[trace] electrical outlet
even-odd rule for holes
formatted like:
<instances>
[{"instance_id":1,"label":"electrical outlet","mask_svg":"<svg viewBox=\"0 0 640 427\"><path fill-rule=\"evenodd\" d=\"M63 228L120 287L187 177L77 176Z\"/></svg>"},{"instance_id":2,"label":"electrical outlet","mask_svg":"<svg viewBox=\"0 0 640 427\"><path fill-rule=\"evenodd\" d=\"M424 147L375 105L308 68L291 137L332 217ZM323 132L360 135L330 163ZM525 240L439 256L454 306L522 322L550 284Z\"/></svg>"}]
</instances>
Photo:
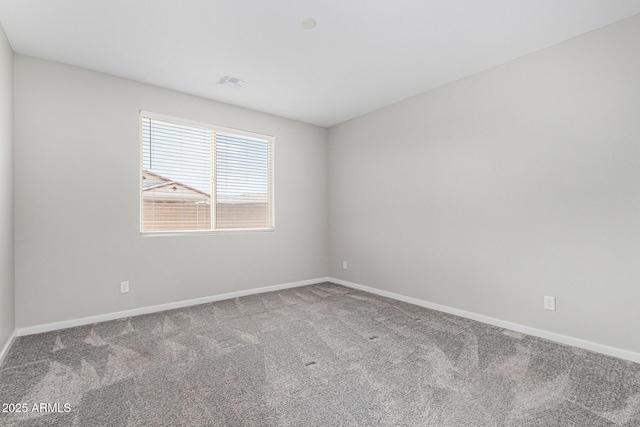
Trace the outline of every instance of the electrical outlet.
<instances>
[{"instance_id":1,"label":"electrical outlet","mask_svg":"<svg viewBox=\"0 0 640 427\"><path fill-rule=\"evenodd\" d=\"M343 261L343 266L342 264L343 269L345 269L346 271L347 267L347 261Z\"/></svg>"},{"instance_id":2,"label":"electrical outlet","mask_svg":"<svg viewBox=\"0 0 640 427\"><path fill-rule=\"evenodd\" d=\"M125 281L120 283L120 292L123 293L128 293L129 291L129 282L127 281Z\"/></svg>"},{"instance_id":3,"label":"electrical outlet","mask_svg":"<svg viewBox=\"0 0 640 427\"><path fill-rule=\"evenodd\" d=\"M549 296L544 296L544 309L546 310L550 310L555 311L556 309L556 304L555 297Z\"/></svg>"}]
</instances>

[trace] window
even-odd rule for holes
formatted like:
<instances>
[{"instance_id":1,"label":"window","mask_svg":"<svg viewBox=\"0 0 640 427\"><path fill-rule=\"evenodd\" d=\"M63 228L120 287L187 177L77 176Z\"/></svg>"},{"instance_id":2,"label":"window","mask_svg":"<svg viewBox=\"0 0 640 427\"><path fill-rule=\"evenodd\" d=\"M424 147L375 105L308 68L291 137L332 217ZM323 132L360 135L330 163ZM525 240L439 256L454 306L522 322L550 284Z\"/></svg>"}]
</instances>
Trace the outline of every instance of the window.
<instances>
[{"instance_id":1,"label":"window","mask_svg":"<svg viewBox=\"0 0 640 427\"><path fill-rule=\"evenodd\" d=\"M273 137L141 112L140 118L141 172L141 232L169 232L231 230L270 230L274 229L273 180Z\"/></svg>"}]
</instances>

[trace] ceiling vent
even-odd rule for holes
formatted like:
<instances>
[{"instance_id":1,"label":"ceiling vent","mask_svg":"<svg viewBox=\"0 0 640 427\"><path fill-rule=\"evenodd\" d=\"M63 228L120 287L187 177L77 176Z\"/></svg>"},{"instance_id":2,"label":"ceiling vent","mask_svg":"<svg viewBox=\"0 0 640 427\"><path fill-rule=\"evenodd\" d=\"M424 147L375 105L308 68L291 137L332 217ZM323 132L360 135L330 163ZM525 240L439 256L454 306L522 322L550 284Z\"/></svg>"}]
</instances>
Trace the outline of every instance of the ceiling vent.
<instances>
[{"instance_id":1,"label":"ceiling vent","mask_svg":"<svg viewBox=\"0 0 640 427\"><path fill-rule=\"evenodd\" d=\"M218 82L218 84L231 88L235 89L239 89L246 84L246 80L235 77L228 75L224 75Z\"/></svg>"}]
</instances>

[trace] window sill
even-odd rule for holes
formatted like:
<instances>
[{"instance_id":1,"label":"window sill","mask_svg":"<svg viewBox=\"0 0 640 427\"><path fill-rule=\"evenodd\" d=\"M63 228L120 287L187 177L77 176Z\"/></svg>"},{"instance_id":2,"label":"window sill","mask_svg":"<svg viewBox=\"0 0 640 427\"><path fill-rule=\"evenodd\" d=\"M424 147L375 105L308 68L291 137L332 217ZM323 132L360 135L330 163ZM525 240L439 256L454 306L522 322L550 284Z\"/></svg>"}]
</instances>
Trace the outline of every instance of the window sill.
<instances>
[{"instance_id":1,"label":"window sill","mask_svg":"<svg viewBox=\"0 0 640 427\"><path fill-rule=\"evenodd\" d=\"M175 231L156 231L140 232L140 237L174 236L186 236L209 235L239 234L246 234L275 232L275 228L253 228L251 229L232 229L210 230L197 230L189 231L185 230Z\"/></svg>"}]
</instances>

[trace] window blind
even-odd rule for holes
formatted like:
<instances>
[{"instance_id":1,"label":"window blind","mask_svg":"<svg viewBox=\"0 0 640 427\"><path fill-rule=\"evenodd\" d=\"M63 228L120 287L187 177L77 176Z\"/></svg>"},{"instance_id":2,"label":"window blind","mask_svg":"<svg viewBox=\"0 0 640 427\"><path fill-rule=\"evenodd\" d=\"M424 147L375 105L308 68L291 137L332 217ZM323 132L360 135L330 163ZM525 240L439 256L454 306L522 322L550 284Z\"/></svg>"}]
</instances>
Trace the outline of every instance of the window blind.
<instances>
[{"instance_id":1,"label":"window blind","mask_svg":"<svg viewBox=\"0 0 640 427\"><path fill-rule=\"evenodd\" d=\"M241 131L167 118L140 113L141 166L141 232L199 231L239 229L272 229L274 224L273 217L273 138Z\"/></svg>"}]
</instances>

